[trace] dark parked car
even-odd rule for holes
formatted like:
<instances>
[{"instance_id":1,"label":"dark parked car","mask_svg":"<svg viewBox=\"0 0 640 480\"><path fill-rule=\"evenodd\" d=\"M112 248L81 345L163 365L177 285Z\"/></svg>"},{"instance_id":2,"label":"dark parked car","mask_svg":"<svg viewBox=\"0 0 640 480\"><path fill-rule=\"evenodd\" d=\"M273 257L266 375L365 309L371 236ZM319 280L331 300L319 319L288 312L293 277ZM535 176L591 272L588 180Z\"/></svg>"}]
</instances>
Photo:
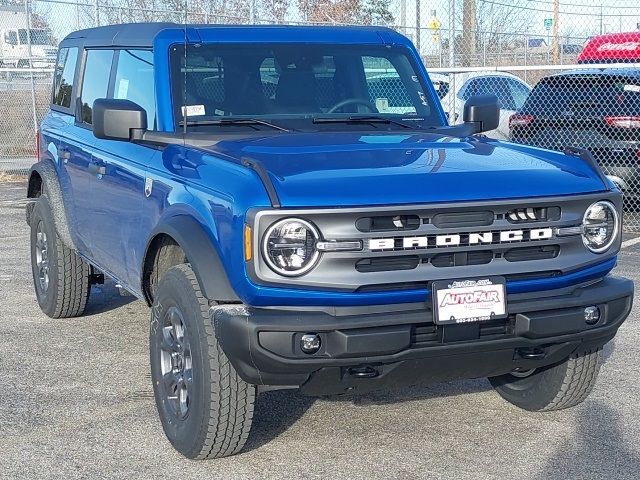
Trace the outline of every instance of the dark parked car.
<instances>
[{"instance_id":1,"label":"dark parked car","mask_svg":"<svg viewBox=\"0 0 640 480\"><path fill-rule=\"evenodd\" d=\"M637 208L640 198L640 71L633 69L576 70L549 76L540 80L521 109L510 118L510 138L516 142L559 151L569 146L584 148L590 151L607 175L624 193L628 209Z\"/></svg>"}]
</instances>

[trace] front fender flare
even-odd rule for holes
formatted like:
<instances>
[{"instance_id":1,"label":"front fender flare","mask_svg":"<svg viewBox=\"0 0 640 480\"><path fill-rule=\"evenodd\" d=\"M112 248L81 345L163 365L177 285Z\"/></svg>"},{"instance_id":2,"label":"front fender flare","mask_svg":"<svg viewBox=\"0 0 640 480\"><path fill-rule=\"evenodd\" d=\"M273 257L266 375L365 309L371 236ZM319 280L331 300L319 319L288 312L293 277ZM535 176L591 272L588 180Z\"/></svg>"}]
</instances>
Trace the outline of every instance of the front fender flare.
<instances>
[{"instance_id":1,"label":"front fender flare","mask_svg":"<svg viewBox=\"0 0 640 480\"><path fill-rule=\"evenodd\" d=\"M226 271L218 253L204 227L195 219L187 215L176 215L167 219L155 228L146 247L145 254L145 264L150 245L158 235L165 234L174 239L182 249L196 276L205 297L210 300L221 302L239 302L240 300L229 282Z\"/></svg>"}]
</instances>

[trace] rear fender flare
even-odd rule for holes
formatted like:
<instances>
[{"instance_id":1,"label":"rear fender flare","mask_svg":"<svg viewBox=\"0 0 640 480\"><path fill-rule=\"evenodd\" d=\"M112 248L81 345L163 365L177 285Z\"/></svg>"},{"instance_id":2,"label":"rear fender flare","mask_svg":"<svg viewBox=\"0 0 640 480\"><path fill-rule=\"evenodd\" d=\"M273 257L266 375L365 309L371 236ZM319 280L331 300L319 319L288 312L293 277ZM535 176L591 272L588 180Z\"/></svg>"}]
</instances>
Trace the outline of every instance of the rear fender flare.
<instances>
[{"instance_id":1,"label":"rear fender flare","mask_svg":"<svg viewBox=\"0 0 640 480\"><path fill-rule=\"evenodd\" d=\"M62 242L69 248L76 249L70 233L68 218L56 169L52 161L47 159L39 161L30 168L27 197L34 201L27 203L27 212L33 209L33 205L36 199L44 192L48 198L57 232ZM38 177L41 181L41 188L37 188L39 182ZM27 215L27 222L31 216Z\"/></svg>"}]
</instances>

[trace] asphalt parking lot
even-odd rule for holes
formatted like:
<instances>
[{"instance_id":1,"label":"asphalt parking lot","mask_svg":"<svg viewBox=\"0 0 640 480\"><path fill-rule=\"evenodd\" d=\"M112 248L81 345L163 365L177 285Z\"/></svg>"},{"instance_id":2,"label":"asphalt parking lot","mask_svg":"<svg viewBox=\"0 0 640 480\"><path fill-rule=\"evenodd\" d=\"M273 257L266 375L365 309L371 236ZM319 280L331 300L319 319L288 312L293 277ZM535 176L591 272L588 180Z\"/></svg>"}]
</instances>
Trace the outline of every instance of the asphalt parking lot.
<instances>
[{"instance_id":1,"label":"asphalt parking lot","mask_svg":"<svg viewBox=\"0 0 640 480\"><path fill-rule=\"evenodd\" d=\"M142 302L119 296L112 283L93 290L86 317L67 320L51 320L40 313L32 290L28 246L28 229L24 221L24 185L0 183L0 478L22 479L67 478L109 479L168 478L350 478L545 479L553 478L616 479L640 479L640 315L637 302L632 314L605 351L605 359L596 388L587 401L574 409L544 414L525 413L504 402L483 379L465 381L377 393L359 397L308 398L292 392L270 392L259 397L253 431L243 454L230 458L204 462L187 461L175 452L165 439L155 409L149 377L147 345L148 310ZM617 274L640 280L640 243L634 243L621 252Z\"/></svg>"}]
</instances>

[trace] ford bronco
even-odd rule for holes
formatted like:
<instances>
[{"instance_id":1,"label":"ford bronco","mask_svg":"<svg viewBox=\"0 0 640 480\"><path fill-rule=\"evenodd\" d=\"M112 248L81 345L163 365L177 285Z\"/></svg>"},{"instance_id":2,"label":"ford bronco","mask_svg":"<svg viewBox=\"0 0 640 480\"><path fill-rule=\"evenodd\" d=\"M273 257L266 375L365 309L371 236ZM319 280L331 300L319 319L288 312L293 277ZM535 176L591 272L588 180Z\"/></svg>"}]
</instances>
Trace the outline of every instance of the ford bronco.
<instances>
[{"instance_id":1,"label":"ford bronco","mask_svg":"<svg viewBox=\"0 0 640 480\"><path fill-rule=\"evenodd\" d=\"M38 135L38 162L32 167L28 185L32 269L37 299L42 311L52 318L81 316L93 285L109 277L150 306L150 368L159 418L172 445L188 458L213 458L237 453L248 438L257 394L272 389L297 389L307 395L358 393L408 384L421 385L450 379L486 377L505 400L531 411L563 409L583 401L595 384L603 345L612 339L632 308L633 282L610 275L621 243L621 194L585 150L555 152L493 140L479 134L497 127L499 106L494 96L473 97L466 101L463 124L450 126L418 53L405 37L386 28L180 25L158 23L100 27L70 34L60 43L50 107ZM400 81L380 82L391 75Z\"/></svg>"}]
</instances>

